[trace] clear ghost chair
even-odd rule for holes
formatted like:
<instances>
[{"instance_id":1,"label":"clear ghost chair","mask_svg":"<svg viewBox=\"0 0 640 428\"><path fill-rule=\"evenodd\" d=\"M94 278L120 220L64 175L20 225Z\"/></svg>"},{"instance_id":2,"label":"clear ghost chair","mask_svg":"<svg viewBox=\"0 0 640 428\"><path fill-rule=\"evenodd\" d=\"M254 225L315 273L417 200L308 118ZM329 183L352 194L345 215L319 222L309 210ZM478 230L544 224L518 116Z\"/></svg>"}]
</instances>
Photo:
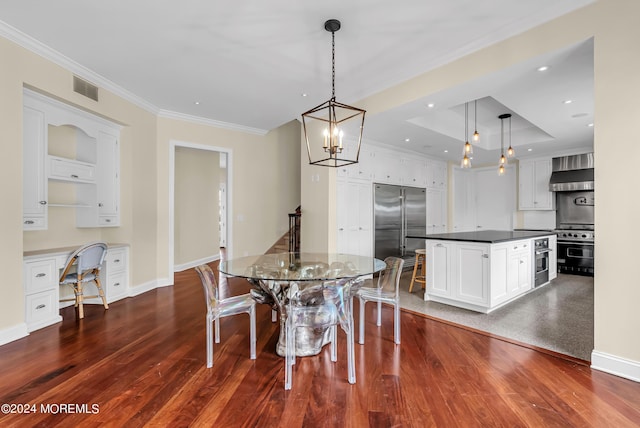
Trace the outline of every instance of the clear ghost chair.
<instances>
[{"instance_id":1,"label":"clear ghost chair","mask_svg":"<svg viewBox=\"0 0 640 428\"><path fill-rule=\"evenodd\" d=\"M207 367L210 368L213 364L213 345L211 325L215 324L215 342L220 343L220 318L244 313L248 313L250 317L250 359L256 359L256 325L255 302L250 294L246 294L220 299L217 280L213 271L208 265L204 264L195 268L199 275L203 286L207 307L206 323L207 346Z\"/></svg>"},{"instance_id":2,"label":"clear ghost chair","mask_svg":"<svg viewBox=\"0 0 640 428\"><path fill-rule=\"evenodd\" d=\"M297 283L292 283L289 290L289 298L286 325L285 381L285 390L291 389L292 379L292 367L295 363L296 331L298 327L306 327L319 329L324 328L330 328L331 361L337 361L336 341L337 335L336 326L340 325L347 335L348 381L352 384L356 382L355 369L354 342L353 331L353 318L349 296L351 287L356 285L353 279L342 279L334 282L322 283L322 301L315 300L310 304L303 299L304 291L299 288ZM317 288L318 284L312 287Z\"/></svg>"},{"instance_id":3,"label":"clear ghost chair","mask_svg":"<svg viewBox=\"0 0 640 428\"><path fill-rule=\"evenodd\" d=\"M387 257L384 261L387 267L380 273L375 287L361 287L352 294L359 298L359 343L364 345L364 329L365 305L367 301L373 301L378 303L377 318L377 326L381 326L381 315L382 303L387 303L393 305L394 309L394 340L396 344L400 344L400 313L399 286L404 260L396 257Z\"/></svg>"}]
</instances>

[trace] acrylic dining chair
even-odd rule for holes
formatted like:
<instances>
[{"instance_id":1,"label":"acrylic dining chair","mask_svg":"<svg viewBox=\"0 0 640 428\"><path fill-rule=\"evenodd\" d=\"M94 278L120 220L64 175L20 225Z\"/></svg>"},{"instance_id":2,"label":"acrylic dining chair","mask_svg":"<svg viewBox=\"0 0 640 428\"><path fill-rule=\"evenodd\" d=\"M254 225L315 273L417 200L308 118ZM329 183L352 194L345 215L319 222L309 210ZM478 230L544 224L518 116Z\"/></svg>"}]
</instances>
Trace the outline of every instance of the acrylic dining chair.
<instances>
[{"instance_id":1,"label":"acrylic dining chair","mask_svg":"<svg viewBox=\"0 0 640 428\"><path fill-rule=\"evenodd\" d=\"M400 344L400 312L399 283L404 263L403 259L395 257L388 257L384 260L386 267L379 275L374 287L361 287L353 294L359 298L359 343L364 345L364 332L365 304L369 301L373 301L378 303L377 314L377 327L381 326L381 315L382 303L387 303L392 305L394 309L394 340L396 344Z\"/></svg>"},{"instance_id":2,"label":"acrylic dining chair","mask_svg":"<svg viewBox=\"0 0 640 428\"><path fill-rule=\"evenodd\" d=\"M220 343L220 318L244 313L248 313L250 317L250 359L256 359L256 321L255 302L250 294L246 294L224 298L219 298L218 282L212 269L208 265L204 264L195 268L199 275L204 289L205 298L207 306L206 325L207 367L210 368L213 364L213 342L211 326L214 325L215 333L215 343Z\"/></svg>"}]
</instances>

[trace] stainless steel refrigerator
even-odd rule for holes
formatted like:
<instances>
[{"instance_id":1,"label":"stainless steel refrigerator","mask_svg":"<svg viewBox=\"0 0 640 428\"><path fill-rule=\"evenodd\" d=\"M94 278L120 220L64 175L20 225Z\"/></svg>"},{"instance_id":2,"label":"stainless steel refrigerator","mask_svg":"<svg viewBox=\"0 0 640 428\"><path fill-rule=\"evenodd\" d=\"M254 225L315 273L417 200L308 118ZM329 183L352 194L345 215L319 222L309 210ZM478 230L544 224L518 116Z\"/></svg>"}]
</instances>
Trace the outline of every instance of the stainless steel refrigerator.
<instances>
[{"instance_id":1,"label":"stainless steel refrigerator","mask_svg":"<svg viewBox=\"0 0 640 428\"><path fill-rule=\"evenodd\" d=\"M426 235L426 189L390 185L374 184L374 219L375 241L375 258L382 259L391 256L406 258L405 266L412 266L416 248L424 248L424 239L407 239L406 235Z\"/></svg>"}]
</instances>

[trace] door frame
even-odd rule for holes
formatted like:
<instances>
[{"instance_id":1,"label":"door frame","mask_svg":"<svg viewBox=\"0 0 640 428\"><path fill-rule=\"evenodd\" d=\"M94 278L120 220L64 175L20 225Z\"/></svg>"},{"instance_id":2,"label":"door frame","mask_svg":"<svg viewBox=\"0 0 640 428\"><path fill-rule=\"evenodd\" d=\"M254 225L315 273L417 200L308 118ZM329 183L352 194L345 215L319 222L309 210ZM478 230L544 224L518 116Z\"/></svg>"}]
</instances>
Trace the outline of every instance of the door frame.
<instances>
[{"instance_id":1,"label":"door frame","mask_svg":"<svg viewBox=\"0 0 640 428\"><path fill-rule=\"evenodd\" d=\"M228 238L232 236L232 218L230 214L232 211L232 193L233 185L232 181L233 173L232 169L233 163L232 150L228 148L174 140L171 140L169 144L169 192L168 247L168 263L169 265L168 274L170 278L170 283L174 284L175 262L175 177L175 157L177 148L188 148L216 152L226 155L226 227L225 233L227 245L227 253L232 255L232 240ZM216 188L216 193L220 190Z\"/></svg>"}]
</instances>

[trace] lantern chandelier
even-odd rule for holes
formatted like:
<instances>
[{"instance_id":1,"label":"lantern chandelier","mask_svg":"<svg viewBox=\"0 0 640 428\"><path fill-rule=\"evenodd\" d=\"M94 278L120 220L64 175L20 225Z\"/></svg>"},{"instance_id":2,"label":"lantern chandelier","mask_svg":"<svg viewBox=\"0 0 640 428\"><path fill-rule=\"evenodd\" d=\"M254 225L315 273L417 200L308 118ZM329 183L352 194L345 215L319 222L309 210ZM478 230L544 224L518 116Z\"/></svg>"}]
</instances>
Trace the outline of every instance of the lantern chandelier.
<instances>
[{"instance_id":1,"label":"lantern chandelier","mask_svg":"<svg viewBox=\"0 0 640 428\"><path fill-rule=\"evenodd\" d=\"M305 140L310 164L331 167L337 167L357 163L359 156L365 115L366 111L361 109L337 102L335 95L335 32L341 28L341 22L336 19L330 19L324 23L325 30L332 33L332 94L329 100L302 114L302 120ZM344 123L353 119L353 122L360 121L358 135L348 138L345 133Z\"/></svg>"}]
</instances>

